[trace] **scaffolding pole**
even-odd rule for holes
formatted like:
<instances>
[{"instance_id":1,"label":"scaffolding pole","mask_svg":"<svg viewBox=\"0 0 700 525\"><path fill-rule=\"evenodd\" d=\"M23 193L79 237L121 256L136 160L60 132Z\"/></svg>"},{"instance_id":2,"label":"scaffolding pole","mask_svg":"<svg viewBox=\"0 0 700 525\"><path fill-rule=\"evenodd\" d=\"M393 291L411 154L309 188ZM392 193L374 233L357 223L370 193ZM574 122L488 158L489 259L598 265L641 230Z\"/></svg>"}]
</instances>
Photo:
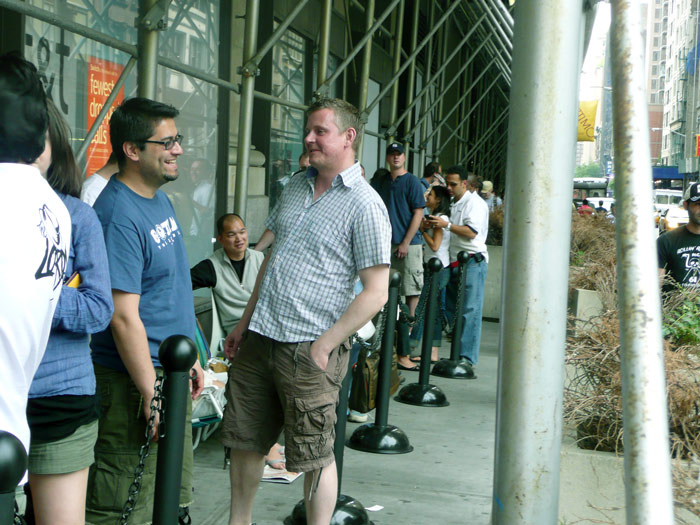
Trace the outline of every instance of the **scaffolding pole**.
<instances>
[{"instance_id":1,"label":"scaffolding pole","mask_svg":"<svg viewBox=\"0 0 700 525\"><path fill-rule=\"evenodd\" d=\"M257 65L249 63L255 55L257 43L259 8L259 0L246 0L246 7L243 56L244 65L241 69L242 82L241 87L239 125L234 202L234 212L246 220L246 211L248 176L251 143L255 77L257 73Z\"/></svg>"},{"instance_id":2,"label":"scaffolding pole","mask_svg":"<svg viewBox=\"0 0 700 525\"><path fill-rule=\"evenodd\" d=\"M332 9L332 0L323 0L323 4L321 22L319 44L318 58L317 85L321 85L325 79L327 74L327 70L329 53L330 33Z\"/></svg>"},{"instance_id":3,"label":"scaffolding pole","mask_svg":"<svg viewBox=\"0 0 700 525\"><path fill-rule=\"evenodd\" d=\"M420 6L420 0L414 0L411 37L410 49L414 49L417 44L419 22ZM405 97L406 97L406 105L409 105L414 99L415 86L416 68L416 61L414 60L409 68L407 86ZM411 110L408 110L408 114L406 116L406 130L411 126L412 114ZM406 134L403 139L405 149L409 147L409 143L413 141ZM411 169L416 172L415 167L411 165ZM409 165L407 161L406 165L407 169ZM419 100L417 96L415 100Z\"/></svg>"},{"instance_id":4,"label":"scaffolding pole","mask_svg":"<svg viewBox=\"0 0 700 525\"><path fill-rule=\"evenodd\" d=\"M400 76L410 64L414 61L425 46L432 37L446 22L451 14L461 2L454 2L445 12L438 21L435 27L431 29L418 46L413 51L398 70L368 107L365 109L365 113L368 115L386 94L389 90L393 88L396 82ZM395 114L391 121L395 120Z\"/></svg>"},{"instance_id":5,"label":"scaffolding pole","mask_svg":"<svg viewBox=\"0 0 700 525\"><path fill-rule=\"evenodd\" d=\"M457 55L466 44L469 38L476 29L483 18L483 16L470 30L447 58L436 72L435 77L427 79L421 90L415 97L407 98L410 102L404 111L388 128L387 133L393 135L398 127L405 118L407 121L405 128L415 130L415 127L412 128L409 117L413 108L423 97L430 88L438 79L441 74ZM485 44L487 42L483 40L468 61L469 63L473 58ZM458 77L464 70L468 66L464 65L453 77ZM411 48L416 48L414 43ZM432 41L428 44L432 47ZM409 131L406 136L411 134Z\"/></svg>"},{"instance_id":6,"label":"scaffolding pole","mask_svg":"<svg viewBox=\"0 0 700 525\"><path fill-rule=\"evenodd\" d=\"M644 212L651 209L653 202L645 76L639 7L636 1L612 0L611 40L613 76L613 118L615 158L617 213L616 217L618 294L619 305L624 434L624 456L627 523L636 525L669 524L674 522L668 425L659 283L656 260L656 244L652 223Z\"/></svg>"},{"instance_id":7,"label":"scaffolding pole","mask_svg":"<svg viewBox=\"0 0 700 525\"><path fill-rule=\"evenodd\" d=\"M501 123L506 117L508 115L509 107L505 107L499 115L490 126L488 130L485 133L481 134L479 139L474 145L467 153L466 156L460 159L460 164L464 164L468 163L485 141L494 133L495 133Z\"/></svg>"},{"instance_id":8,"label":"scaffolding pole","mask_svg":"<svg viewBox=\"0 0 700 525\"><path fill-rule=\"evenodd\" d=\"M401 64L402 55L401 55L403 35L403 24L405 8L405 0L401 0L398 6L398 10L394 18L394 30L393 59L393 73L395 78L398 78L397 71L403 71ZM390 84L391 91L390 106L390 120L394 121L396 118L398 103L398 93L399 85L395 81ZM387 143L393 142L394 138L393 134L387 136ZM369 114L374 106L370 103L366 117L368 118Z\"/></svg>"},{"instance_id":9,"label":"scaffolding pole","mask_svg":"<svg viewBox=\"0 0 700 525\"><path fill-rule=\"evenodd\" d=\"M476 50L472 51L468 59L453 76L452 80L440 91L443 93L447 92L452 86L459 79L461 74L467 69L472 62L478 55L479 51L485 46L488 38L480 43ZM436 97L436 98L425 111L426 112L421 111L422 115L416 123L413 128L408 131L407 134L411 134L420 126L426 124L426 120L432 111L439 102L440 97ZM428 139L425 135L427 132L427 125L425 131L421 130L422 135L421 144L425 144ZM489 65L482 69L482 72L489 68L491 63L495 63L495 57L489 64ZM439 79L437 73L431 81L433 83ZM428 92L425 89L427 98Z\"/></svg>"},{"instance_id":10,"label":"scaffolding pole","mask_svg":"<svg viewBox=\"0 0 700 525\"><path fill-rule=\"evenodd\" d=\"M421 101L419 122L423 122L420 127L419 144L420 159L419 163L421 170L426 164L426 147L424 144L424 140L427 133L427 122L424 117L428 115L426 108L429 102L430 90L425 88L418 97ZM428 45L426 65L425 81L428 88L432 83L432 65L434 50L434 42L432 38ZM429 14L429 27L432 27L435 17L435 2L429 2L430 7ZM410 131L405 134L412 135Z\"/></svg>"},{"instance_id":11,"label":"scaffolding pole","mask_svg":"<svg viewBox=\"0 0 700 525\"><path fill-rule=\"evenodd\" d=\"M365 10L365 24L366 30L370 36L365 45L364 49L360 79L360 88L358 106L358 110L362 113L366 107L368 94L370 69L371 64L372 44L372 33L370 33L374 17L375 4L375 0L367 0L367 6ZM358 158L362 163L364 140L364 132L358 136L359 141L357 151Z\"/></svg>"},{"instance_id":12,"label":"scaffolding pole","mask_svg":"<svg viewBox=\"0 0 700 525\"><path fill-rule=\"evenodd\" d=\"M512 78L509 123L503 276L498 375L497 413L492 520L493 525L553 525L558 523L559 482L565 345L567 321L568 273L571 215L572 177L563 175L574 173L582 19L582 2L562 2L558 0L519 0L515 5ZM548 192L532 191L547 186ZM538 210L534 219L531 210Z\"/></svg>"},{"instance_id":13,"label":"scaffolding pole","mask_svg":"<svg viewBox=\"0 0 700 525\"><path fill-rule=\"evenodd\" d=\"M166 15L169 1L163 2L156 0L139 0L138 40L137 49L138 55L137 74L138 96L155 100L157 91L158 38L158 32L164 28L161 18Z\"/></svg>"}]
</instances>

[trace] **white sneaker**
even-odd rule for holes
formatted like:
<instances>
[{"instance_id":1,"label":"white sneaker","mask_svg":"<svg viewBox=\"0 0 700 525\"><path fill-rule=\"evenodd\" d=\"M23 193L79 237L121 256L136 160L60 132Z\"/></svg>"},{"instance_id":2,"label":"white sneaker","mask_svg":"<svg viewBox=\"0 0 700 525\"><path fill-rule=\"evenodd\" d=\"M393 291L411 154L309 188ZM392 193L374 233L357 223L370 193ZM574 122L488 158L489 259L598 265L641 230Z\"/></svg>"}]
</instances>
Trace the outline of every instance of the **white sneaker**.
<instances>
[{"instance_id":1,"label":"white sneaker","mask_svg":"<svg viewBox=\"0 0 700 525\"><path fill-rule=\"evenodd\" d=\"M349 415L348 413L347 419L349 422L360 423L364 423L368 421L368 414L359 412L354 410L350 410Z\"/></svg>"}]
</instances>

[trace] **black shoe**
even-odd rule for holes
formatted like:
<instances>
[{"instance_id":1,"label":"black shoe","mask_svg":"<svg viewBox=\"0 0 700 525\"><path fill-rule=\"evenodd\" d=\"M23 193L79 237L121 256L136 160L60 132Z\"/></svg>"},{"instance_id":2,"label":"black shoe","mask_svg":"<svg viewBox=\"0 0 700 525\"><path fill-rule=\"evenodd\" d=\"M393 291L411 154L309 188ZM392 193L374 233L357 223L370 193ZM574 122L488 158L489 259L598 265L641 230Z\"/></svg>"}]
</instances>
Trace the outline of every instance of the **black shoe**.
<instances>
[{"instance_id":1,"label":"black shoe","mask_svg":"<svg viewBox=\"0 0 700 525\"><path fill-rule=\"evenodd\" d=\"M192 523L191 516L190 518L189 511L189 507L181 507L179 508L178 517L178 525L191 525Z\"/></svg>"}]
</instances>

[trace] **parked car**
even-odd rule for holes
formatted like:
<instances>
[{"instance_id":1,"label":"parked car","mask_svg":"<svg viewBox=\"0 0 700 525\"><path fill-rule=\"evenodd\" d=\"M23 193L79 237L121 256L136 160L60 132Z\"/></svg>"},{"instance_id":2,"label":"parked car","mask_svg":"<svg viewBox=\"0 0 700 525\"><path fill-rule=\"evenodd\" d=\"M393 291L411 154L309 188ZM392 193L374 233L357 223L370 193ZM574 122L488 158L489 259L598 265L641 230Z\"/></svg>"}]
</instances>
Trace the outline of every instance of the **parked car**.
<instances>
[{"instance_id":1,"label":"parked car","mask_svg":"<svg viewBox=\"0 0 700 525\"><path fill-rule=\"evenodd\" d=\"M680 207L673 207L663 212L659 220L659 234L669 231L689 223L688 211Z\"/></svg>"},{"instance_id":2,"label":"parked car","mask_svg":"<svg viewBox=\"0 0 700 525\"><path fill-rule=\"evenodd\" d=\"M669 209L682 204L683 198L683 192L680 190L662 189L654 190L655 209L661 214Z\"/></svg>"}]
</instances>

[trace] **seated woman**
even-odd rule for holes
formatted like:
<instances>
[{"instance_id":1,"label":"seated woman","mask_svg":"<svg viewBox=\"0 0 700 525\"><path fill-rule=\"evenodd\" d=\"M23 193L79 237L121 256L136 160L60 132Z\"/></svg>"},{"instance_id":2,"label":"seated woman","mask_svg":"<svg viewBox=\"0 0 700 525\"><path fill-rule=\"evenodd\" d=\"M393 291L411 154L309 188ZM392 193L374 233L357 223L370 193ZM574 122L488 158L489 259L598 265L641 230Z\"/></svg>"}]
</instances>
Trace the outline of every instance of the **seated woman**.
<instances>
[{"instance_id":1,"label":"seated woman","mask_svg":"<svg viewBox=\"0 0 700 525\"><path fill-rule=\"evenodd\" d=\"M29 524L80 525L85 523L85 505L88 468L94 461L93 451L97 435L98 417L94 375L87 335L104 329L109 323L113 310L106 251L101 227L93 208L79 200L82 178L70 146L70 130L55 106L48 100L49 128L45 153L37 161L37 166L64 203L71 216L72 233L69 257L64 263L66 279L62 286L45 354L31 385L27 413L31 434L28 462L29 479L26 517Z\"/></svg>"}]
</instances>

